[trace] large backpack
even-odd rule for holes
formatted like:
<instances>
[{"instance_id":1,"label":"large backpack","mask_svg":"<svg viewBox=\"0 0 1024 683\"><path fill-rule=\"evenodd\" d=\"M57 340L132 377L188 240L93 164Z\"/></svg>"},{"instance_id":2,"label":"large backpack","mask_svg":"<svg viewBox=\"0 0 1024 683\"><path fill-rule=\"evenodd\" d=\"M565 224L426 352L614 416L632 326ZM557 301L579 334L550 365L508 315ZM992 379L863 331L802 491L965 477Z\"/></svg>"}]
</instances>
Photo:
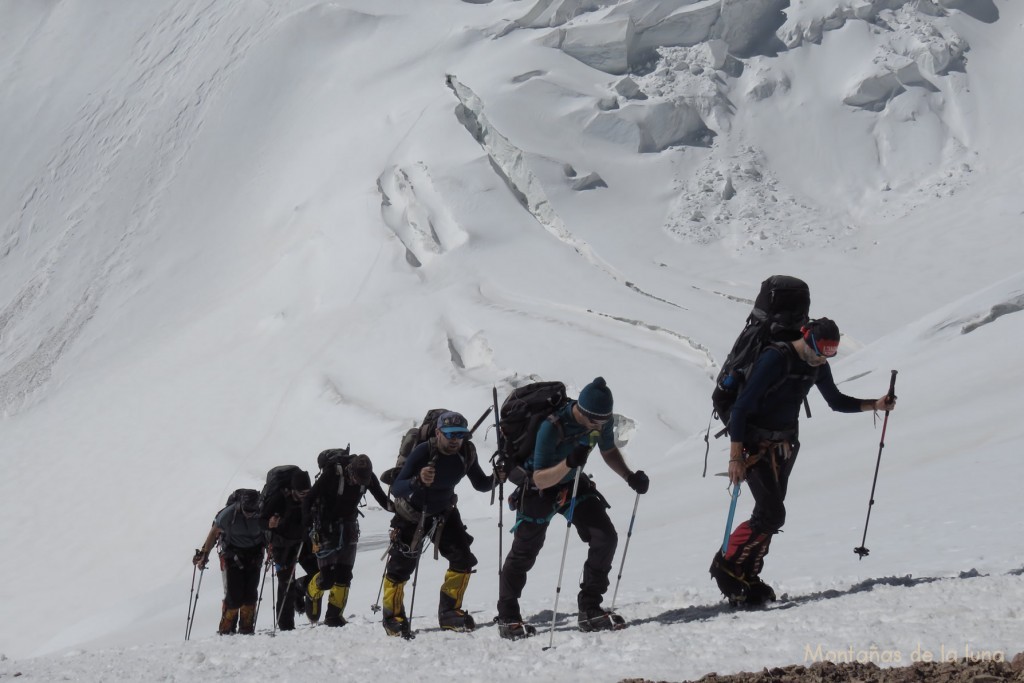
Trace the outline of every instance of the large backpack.
<instances>
[{"instance_id":1,"label":"large backpack","mask_svg":"<svg viewBox=\"0 0 1024 683\"><path fill-rule=\"evenodd\" d=\"M438 418L448 410L444 408L428 410L420 425L407 430L403 436L399 448L395 466L381 474L380 481L388 485L390 495L390 488L412 450L420 444L427 441L434 435Z\"/></svg>"},{"instance_id":2,"label":"large backpack","mask_svg":"<svg viewBox=\"0 0 1024 683\"><path fill-rule=\"evenodd\" d=\"M240 488L231 492L228 496L224 507L219 510L214 517L214 520L229 507L241 502L243 498L248 496L258 499L258 493L255 489ZM234 524L237 517L238 509L237 507L230 523Z\"/></svg>"},{"instance_id":3,"label":"large backpack","mask_svg":"<svg viewBox=\"0 0 1024 683\"><path fill-rule=\"evenodd\" d=\"M223 509L240 501L243 496L247 493L256 493L254 489L241 488L235 490L229 494Z\"/></svg>"},{"instance_id":4,"label":"large backpack","mask_svg":"<svg viewBox=\"0 0 1024 683\"><path fill-rule=\"evenodd\" d=\"M514 466L523 466L533 453L536 437L541 424L552 416L568 402L565 385L557 380L533 383L514 389L502 403L499 413L499 452L509 469Z\"/></svg>"},{"instance_id":5,"label":"large backpack","mask_svg":"<svg viewBox=\"0 0 1024 683\"><path fill-rule=\"evenodd\" d=\"M337 448L324 450L318 455L317 462L319 470L316 476L317 481L322 477L329 478L338 478L338 484L337 494L341 495L345 486L344 466L345 468L354 456L351 453L350 445L343 449Z\"/></svg>"},{"instance_id":6,"label":"large backpack","mask_svg":"<svg viewBox=\"0 0 1024 683\"><path fill-rule=\"evenodd\" d=\"M801 328L808 320L810 301L809 288L805 282L795 277L776 274L763 281L752 311L719 372L712 395L714 414L727 426L733 405L755 362L763 350L774 343L792 341L799 338ZM724 429L715 436L726 433Z\"/></svg>"},{"instance_id":7,"label":"large backpack","mask_svg":"<svg viewBox=\"0 0 1024 683\"><path fill-rule=\"evenodd\" d=\"M281 465L273 468L268 471L265 484L259 495L260 514L262 515L266 501L272 496L278 492L290 487L292 478L295 473L302 469L295 465Z\"/></svg>"}]
</instances>

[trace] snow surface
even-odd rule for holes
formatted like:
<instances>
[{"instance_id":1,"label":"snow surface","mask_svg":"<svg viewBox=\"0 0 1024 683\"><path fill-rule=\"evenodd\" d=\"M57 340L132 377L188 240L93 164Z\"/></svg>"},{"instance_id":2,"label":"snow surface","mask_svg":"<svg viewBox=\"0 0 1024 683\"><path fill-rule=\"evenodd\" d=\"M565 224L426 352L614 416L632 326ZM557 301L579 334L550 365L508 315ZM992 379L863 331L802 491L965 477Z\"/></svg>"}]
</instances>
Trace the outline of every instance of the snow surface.
<instances>
[{"instance_id":1,"label":"snow surface","mask_svg":"<svg viewBox=\"0 0 1024 683\"><path fill-rule=\"evenodd\" d=\"M1022 145L1024 6L1008 1L804 0L784 9L758 1L755 21L733 2L364 0L258 2L15 0L0 3L0 206L0 503L7 554L0 572L0 677L91 680L365 679L614 681L626 677L676 680L832 657L905 663L925 652L1011 656L1022 648L1022 448L1020 339L1024 333ZM626 460L652 475L651 493L641 498L615 606L632 624L621 633L583 634L574 629L573 596L586 547L571 539L555 635L509 644L488 624L471 635L438 632L430 619L444 564L423 561L411 643L386 638L370 610L379 586L388 514L368 508L345 629L309 628L272 636L218 638L219 575L205 573L191 642L182 644L194 553L229 490L260 485L267 468L289 462L312 469L319 450L349 444L388 468L402 431L437 404L479 416L496 385L501 396L530 378L563 379L574 393L598 374L607 377L623 420ZM834 317L845 334L834 372L849 394L879 397L898 368L899 408L890 419L863 561L851 551L861 540L882 425L870 416L833 415L816 396L790 491L788 525L773 545L763 576L791 601L759 614L727 610L706 571L728 509L723 478L701 478L711 383L765 276L795 273L812 285L812 314ZM465 602L483 624L495 615L498 558L497 507L466 486L459 501L480 561ZM563 533L556 524L525 588L523 612L542 629L550 625ZM620 532L619 568L634 495L600 463L592 468ZM726 444L712 441L710 472L725 469ZM477 435L481 454L494 450L492 430Z\"/></svg>"}]
</instances>

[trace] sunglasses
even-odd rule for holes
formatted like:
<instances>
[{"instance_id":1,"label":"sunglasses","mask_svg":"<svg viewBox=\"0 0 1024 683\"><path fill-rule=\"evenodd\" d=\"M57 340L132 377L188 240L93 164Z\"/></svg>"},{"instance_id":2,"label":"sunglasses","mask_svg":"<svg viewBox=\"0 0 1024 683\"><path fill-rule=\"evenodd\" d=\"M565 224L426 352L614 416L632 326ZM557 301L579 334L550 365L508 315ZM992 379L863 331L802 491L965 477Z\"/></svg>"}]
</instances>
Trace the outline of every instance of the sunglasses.
<instances>
[{"instance_id":1,"label":"sunglasses","mask_svg":"<svg viewBox=\"0 0 1024 683\"><path fill-rule=\"evenodd\" d=\"M441 432L448 440L464 440L469 438L470 434L462 429L456 428L447 429L442 427Z\"/></svg>"}]
</instances>

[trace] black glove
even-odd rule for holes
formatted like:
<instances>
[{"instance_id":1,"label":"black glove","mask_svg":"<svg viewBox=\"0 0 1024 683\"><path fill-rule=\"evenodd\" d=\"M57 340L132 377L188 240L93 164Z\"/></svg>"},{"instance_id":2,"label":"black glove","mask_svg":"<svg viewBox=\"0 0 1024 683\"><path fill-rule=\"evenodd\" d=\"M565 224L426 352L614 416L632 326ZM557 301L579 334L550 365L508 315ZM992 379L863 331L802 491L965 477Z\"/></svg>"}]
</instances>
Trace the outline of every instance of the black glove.
<instances>
[{"instance_id":1,"label":"black glove","mask_svg":"<svg viewBox=\"0 0 1024 683\"><path fill-rule=\"evenodd\" d=\"M570 453L565 460L566 465L570 468L583 467L586 465L591 449L590 445L578 444Z\"/></svg>"},{"instance_id":2,"label":"black glove","mask_svg":"<svg viewBox=\"0 0 1024 683\"><path fill-rule=\"evenodd\" d=\"M649 477L642 471L637 470L627 478L627 482L630 487L639 494L645 494L649 488Z\"/></svg>"}]
</instances>

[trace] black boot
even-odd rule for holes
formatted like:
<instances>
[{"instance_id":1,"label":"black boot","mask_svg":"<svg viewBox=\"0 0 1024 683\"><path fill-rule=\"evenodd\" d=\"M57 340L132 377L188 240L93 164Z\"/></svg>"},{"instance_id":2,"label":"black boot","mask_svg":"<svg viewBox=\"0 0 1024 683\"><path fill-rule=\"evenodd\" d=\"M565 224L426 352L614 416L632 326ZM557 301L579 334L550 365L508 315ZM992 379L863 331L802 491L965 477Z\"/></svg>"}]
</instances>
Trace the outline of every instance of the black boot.
<instances>
[{"instance_id":1,"label":"black boot","mask_svg":"<svg viewBox=\"0 0 1024 683\"><path fill-rule=\"evenodd\" d=\"M515 640L531 637L536 634L536 627L524 623L521 617L515 617L510 619L498 618L498 626L499 636L504 639Z\"/></svg>"},{"instance_id":2,"label":"black boot","mask_svg":"<svg viewBox=\"0 0 1024 683\"><path fill-rule=\"evenodd\" d=\"M324 625L330 627L343 627L347 622L342 615L342 610L329 602L324 614Z\"/></svg>"},{"instance_id":3,"label":"black boot","mask_svg":"<svg viewBox=\"0 0 1024 683\"><path fill-rule=\"evenodd\" d=\"M758 577L751 577L747 590L747 597L746 604L752 606L759 606L769 602L774 602L777 598L773 589Z\"/></svg>"},{"instance_id":4,"label":"black boot","mask_svg":"<svg viewBox=\"0 0 1024 683\"><path fill-rule=\"evenodd\" d=\"M594 608L580 609L578 616L578 625L581 631L588 632L611 630L617 630L625 628L625 621L621 616L613 612L598 607Z\"/></svg>"},{"instance_id":5,"label":"black boot","mask_svg":"<svg viewBox=\"0 0 1024 683\"><path fill-rule=\"evenodd\" d=\"M306 576L301 579L296 579L292 586L292 599L295 614L305 614L305 596L310 576Z\"/></svg>"},{"instance_id":6,"label":"black boot","mask_svg":"<svg viewBox=\"0 0 1024 683\"><path fill-rule=\"evenodd\" d=\"M719 588L732 606L759 606L767 602L776 601L776 595L774 590L757 576L747 574L722 557L721 552L717 551L713 559L709 572L716 582Z\"/></svg>"}]
</instances>

